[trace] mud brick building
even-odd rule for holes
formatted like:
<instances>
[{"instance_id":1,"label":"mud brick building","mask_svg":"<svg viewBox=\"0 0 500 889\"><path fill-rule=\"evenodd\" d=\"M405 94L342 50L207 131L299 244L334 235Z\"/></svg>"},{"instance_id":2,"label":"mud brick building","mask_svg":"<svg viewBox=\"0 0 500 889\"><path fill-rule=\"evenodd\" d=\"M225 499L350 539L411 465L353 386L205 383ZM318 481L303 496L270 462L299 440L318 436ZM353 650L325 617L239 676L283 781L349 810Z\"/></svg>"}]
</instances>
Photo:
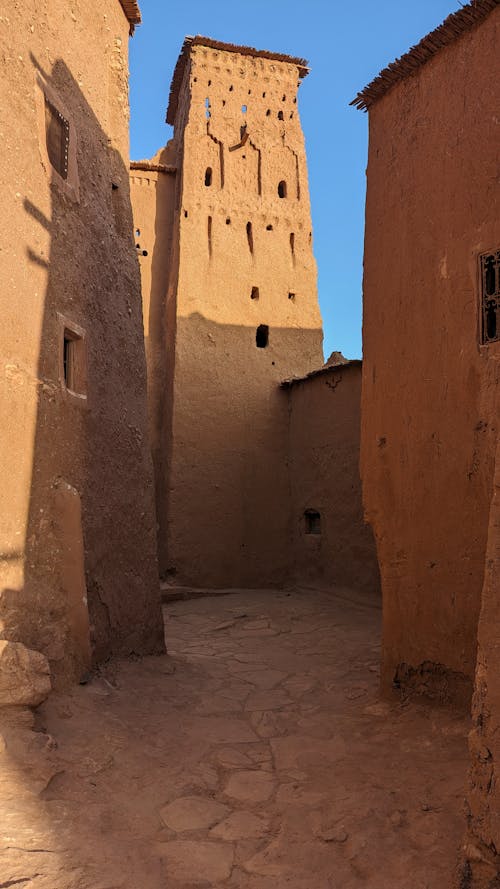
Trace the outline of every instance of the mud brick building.
<instances>
[{"instance_id":1,"label":"mud brick building","mask_svg":"<svg viewBox=\"0 0 500 889\"><path fill-rule=\"evenodd\" d=\"M136 2L70 4L28 0L10 6L0 25L0 44L4 74L0 80L2 116L2 155L0 173L4 225L1 254L0 405L2 436L0 492L0 611L2 638L23 643L48 657L56 683L78 678L92 661L109 655L160 650L164 643L159 604L152 474L146 422L146 382L139 272L133 239L129 187L128 36L140 17Z\"/></svg>"}]
</instances>

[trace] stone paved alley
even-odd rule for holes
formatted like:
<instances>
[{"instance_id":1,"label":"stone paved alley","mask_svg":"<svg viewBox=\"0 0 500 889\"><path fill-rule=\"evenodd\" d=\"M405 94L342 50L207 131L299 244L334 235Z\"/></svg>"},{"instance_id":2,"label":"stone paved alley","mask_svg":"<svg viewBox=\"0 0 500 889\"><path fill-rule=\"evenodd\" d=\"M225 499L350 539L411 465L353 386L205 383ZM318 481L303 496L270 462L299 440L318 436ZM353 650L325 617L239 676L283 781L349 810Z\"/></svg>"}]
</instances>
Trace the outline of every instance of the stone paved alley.
<instances>
[{"instance_id":1,"label":"stone paved alley","mask_svg":"<svg viewBox=\"0 0 500 889\"><path fill-rule=\"evenodd\" d=\"M467 721L452 711L404 701L381 702L378 695L379 609L367 600L314 592L248 592L173 603L165 607L169 657L114 662L90 682L63 695L54 693L36 714L34 734L27 719L3 726L1 886L42 889L171 889L222 886L232 889L355 889L446 889L451 883L464 826L463 811Z\"/></svg>"}]
</instances>

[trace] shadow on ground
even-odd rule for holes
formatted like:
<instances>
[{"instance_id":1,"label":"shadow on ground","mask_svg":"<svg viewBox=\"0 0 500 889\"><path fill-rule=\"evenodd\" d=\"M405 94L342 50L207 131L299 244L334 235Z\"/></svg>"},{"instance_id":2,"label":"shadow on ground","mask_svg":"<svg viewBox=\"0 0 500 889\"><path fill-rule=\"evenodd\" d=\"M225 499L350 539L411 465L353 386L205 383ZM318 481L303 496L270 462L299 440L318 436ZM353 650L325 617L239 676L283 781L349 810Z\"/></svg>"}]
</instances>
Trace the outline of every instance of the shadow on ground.
<instances>
[{"instance_id":1,"label":"shadow on ground","mask_svg":"<svg viewBox=\"0 0 500 889\"><path fill-rule=\"evenodd\" d=\"M8 814L9 840L1 847L1 878L41 889L187 889L223 885L231 889L355 889L438 889L450 883L462 831L461 805L466 761L466 720L450 710L379 700L379 610L363 600L306 591L290 593L264 591L170 603L165 609L169 656L113 662L86 686L53 696L37 712L40 767L22 801ZM35 830L29 831L30 794L44 808L50 831L50 846L39 816Z\"/></svg>"}]
</instances>

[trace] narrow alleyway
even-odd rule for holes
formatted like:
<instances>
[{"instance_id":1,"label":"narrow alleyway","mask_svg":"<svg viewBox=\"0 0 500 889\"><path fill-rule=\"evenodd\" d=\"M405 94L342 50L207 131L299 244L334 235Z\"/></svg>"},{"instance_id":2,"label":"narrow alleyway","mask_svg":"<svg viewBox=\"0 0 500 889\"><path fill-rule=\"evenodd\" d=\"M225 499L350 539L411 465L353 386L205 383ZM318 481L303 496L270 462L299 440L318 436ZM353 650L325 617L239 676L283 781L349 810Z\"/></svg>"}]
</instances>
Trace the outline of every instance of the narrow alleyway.
<instances>
[{"instance_id":1,"label":"narrow alleyway","mask_svg":"<svg viewBox=\"0 0 500 889\"><path fill-rule=\"evenodd\" d=\"M0 885L52 889L185 889L220 886L230 889L445 889L450 886L462 834L467 721L448 709L434 710L420 703L381 702L378 696L379 609L366 600L309 592L249 592L174 603L166 607L166 628L170 657L113 663L91 682L64 695L54 694L37 714L35 735L17 726L3 726Z\"/></svg>"}]
</instances>

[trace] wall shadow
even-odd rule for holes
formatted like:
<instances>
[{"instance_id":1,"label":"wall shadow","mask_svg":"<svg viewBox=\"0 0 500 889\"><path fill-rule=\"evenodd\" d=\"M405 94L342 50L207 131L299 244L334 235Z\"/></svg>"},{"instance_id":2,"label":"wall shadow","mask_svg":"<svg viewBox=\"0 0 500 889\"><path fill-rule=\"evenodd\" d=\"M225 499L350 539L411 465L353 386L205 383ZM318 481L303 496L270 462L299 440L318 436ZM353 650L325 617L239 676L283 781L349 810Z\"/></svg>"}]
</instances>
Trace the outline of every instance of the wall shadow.
<instances>
[{"instance_id":1,"label":"wall shadow","mask_svg":"<svg viewBox=\"0 0 500 889\"><path fill-rule=\"evenodd\" d=\"M50 215L36 203L37 180L28 184L24 200L25 286L33 288L33 317L24 319L24 330L10 346L25 385L12 402L23 409L10 426L12 448L19 447L19 460L30 483L24 546L11 544L20 537L23 524L22 508L16 518L18 531L6 532L6 560L16 557L24 566L22 582L6 586L0 599L4 638L19 641L49 657L56 685L77 679L86 665L90 635L92 661L115 655L163 651L163 628L160 615L151 466L147 437L145 368L139 276L132 240L132 220L127 167L80 90L76 78L61 59L46 72L32 55L33 73L53 102L59 101L70 121L70 160L67 181L50 169ZM78 379L71 382L64 343L66 330L80 332ZM38 353L36 377L25 371ZM27 415L35 416L33 444ZM30 277L33 268L41 269L45 279ZM42 87L37 86L43 110L44 98ZM19 332L19 320L8 320ZM49 242L49 251L36 246ZM88 616L84 600L85 590L88 597ZM72 180L71 162L77 166Z\"/></svg>"}]
</instances>

